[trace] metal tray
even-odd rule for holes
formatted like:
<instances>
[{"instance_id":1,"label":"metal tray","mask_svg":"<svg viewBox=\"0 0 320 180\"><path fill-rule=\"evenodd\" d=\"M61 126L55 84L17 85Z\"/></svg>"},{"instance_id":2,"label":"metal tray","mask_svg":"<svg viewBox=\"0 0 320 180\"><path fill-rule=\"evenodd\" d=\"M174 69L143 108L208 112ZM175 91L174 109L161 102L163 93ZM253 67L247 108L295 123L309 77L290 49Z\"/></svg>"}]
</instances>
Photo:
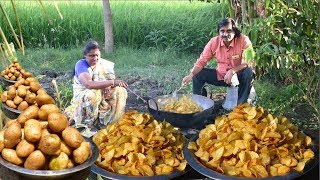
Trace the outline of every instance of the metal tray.
<instances>
[{"instance_id":1,"label":"metal tray","mask_svg":"<svg viewBox=\"0 0 320 180\"><path fill-rule=\"evenodd\" d=\"M312 160L307 163L303 171L304 172L290 172L289 174L282 176L276 176L264 178L250 178L233 176L229 176L215 171L209 168L202 164L194 154L193 150L189 150L188 147L188 141L185 145L184 150L184 155L189 165L194 169L200 173L208 177L213 179L234 180L249 180L247 179L254 180L287 180L296 178L300 177L310 171L318 165L319 161L319 154L318 147L317 147L313 144L311 147L314 152L315 152L315 156ZM195 141L198 139L198 135L196 135L191 138L190 138L189 142Z\"/></svg>"},{"instance_id":2,"label":"metal tray","mask_svg":"<svg viewBox=\"0 0 320 180\"><path fill-rule=\"evenodd\" d=\"M9 80L0 75L0 80L7 86L9 86L15 84L16 81Z\"/></svg>"},{"instance_id":3,"label":"metal tray","mask_svg":"<svg viewBox=\"0 0 320 180\"><path fill-rule=\"evenodd\" d=\"M90 143L92 151L91 155L87 161L80 165L78 165L72 168L61 170L33 170L24 168L20 166L15 165L5 160L0 155L0 164L26 178L35 179L58 179L70 177L79 172L85 169L90 167L95 162L98 157L99 153L98 148L93 141L85 137L83 137L86 141Z\"/></svg>"},{"instance_id":4,"label":"metal tray","mask_svg":"<svg viewBox=\"0 0 320 180\"><path fill-rule=\"evenodd\" d=\"M188 164L186 167L184 171L180 171L176 170L174 171L170 174L165 175L147 176L127 176L114 173L108 171L102 168L95 164L93 164L91 168L91 171L104 177L109 179L118 180L160 180L171 179L182 175L186 173L191 170L191 168Z\"/></svg>"}]
</instances>

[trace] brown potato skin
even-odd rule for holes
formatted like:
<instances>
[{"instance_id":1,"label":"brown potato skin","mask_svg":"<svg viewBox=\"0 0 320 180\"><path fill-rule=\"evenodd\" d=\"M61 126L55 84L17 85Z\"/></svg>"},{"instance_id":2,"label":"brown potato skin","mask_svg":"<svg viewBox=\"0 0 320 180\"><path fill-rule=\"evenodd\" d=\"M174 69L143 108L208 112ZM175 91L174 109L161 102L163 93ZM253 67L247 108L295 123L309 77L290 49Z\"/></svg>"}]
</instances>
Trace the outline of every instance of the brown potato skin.
<instances>
[{"instance_id":1,"label":"brown potato skin","mask_svg":"<svg viewBox=\"0 0 320 180\"><path fill-rule=\"evenodd\" d=\"M7 100L8 93L7 95L7 92L9 91L5 91L1 93L1 100L2 102L6 102Z\"/></svg>"},{"instance_id":2,"label":"brown potato skin","mask_svg":"<svg viewBox=\"0 0 320 180\"><path fill-rule=\"evenodd\" d=\"M11 100L7 100L6 103L7 106L11 108L16 109L17 107L13 101Z\"/></svg>"},{"instance_id":3,"label":"brown potato skin","mask_svg":"<svg viewBox=\"0 0 320 180\"><path fill-rule=\"evenodd\" d=\"M2 130L0 132L0 153L4 148L4 132L6 131Z\"/></svg>"},{"instance_id":4,"label":"brown potato skin","mask_svg":"<svg viewBox=\"0 0 320 180\"><path fill-rule=\"evenodd\" d=\"M24 165L25 168L35 170L39 170L44 169L44 167L46 163L46 158L44 154L39 150L35 150L37 151L32 152L28 157L25 162Z\"/></svg>"},{"instance_id":5,"label":"brown potato skin","mask_svg":"<svg viewBox=\"0 0 320 180\"><path fill-rule=\"evenodd\" d=\"M34 104L35 103L36 95L35 93L27 93L25 97L25 101L31 104Z\"/></svg>"},{"instance_id":6,"label":"brown potato skin","mask_svg":"<svg viewBox=\"0 0 320 180\"><path fill-rule=\"evenodd\" d=\"M68 125L69 127L69 122L66 116L58 112L53 112L48 115L48 125L51 130L56 133L61 133Z\"/></svg>"},{"instance_id":7,"label":"brown potato skin","mask_svg":"<svg viewBox=\"0 0 320 180\"><path fill-rule=\"evenodd\" d=\"M28 157L33 151L34 153L35 148L34 144L31 143L24 139L20 142L19 143L16 148L16 152L18 156L24 158L24 157Z\"/></svg>"},{"instance_id":8,"label":"brown potato skin","mask_svg":"<svg viewBox=\"0 0 320 180\"><path fill-rule=\"evenodd\" d=\"M38 115L39 107L35 105L31 105L33 106L30 106L26 109L19 115L17 119L20 124L23 125L24 125L25 122L30 119L37 119L38 117Z\"/></svg>"},{"instance_id":9,"label":"brown potato skin","mask_svg":"<svg viewBox=\"0 0 320 180\"><path fill-rule=\"evenodd\" d=\"M30 82L30 91L36 93L41 87L39 83L40 82L35 81L31 81L33 82Z\"/></svg>"},{"instance_id":10,"label":"brown potato skin","mask_svg":"<svg viewBox=\"0 0 320 180\"><path fill-rule=\"evenodd\" d=\"M54 104L45 104L43 105L42 105L38 112L39 119L44 121L47 120L48 120L48 116L50 113L59 112L60 112L59 108Z\"/></svg>"},{"instance_id":11,"label":"brown potato skin","mask_svg":"<svg viewBox=\"0 0 320 180\"><path fill-rule=\"evenodd\" d=\"M73 151L71 147L70 147L63 141L61 141L61 149L60 147L61 152L63 152L67 154L69 157L71 155Z\"/></svg>"},{"instance_id":12,"label":"brown potato skin","mask_svg":"<svg viewBox=\"0 0 320 180\"><path fill-rule=\"evenodd\" d=\"M51 155L55 155L60 154L61 142L61 141L58 135L54 134L50 134L42 137L39 143L39 145L38 149L42 151L44 154Z\"/></svg>"},{"instance_id":13,"label":"brown potato skin","mask_svg":"<svg viewBox=\"0 0 320 180\"><path fill-rule=\"evenodd\" d=\"M45 104L55 104L55 101L50 95L46 94L38 94L36 97L36 102L38 105L40 107Z\"/></svg>"},{"instance_id":14,"label":"brown potato skin","mask_svg":"<svg viewBox=\"0 0 320 180\"><path fill-rule=\"evenodd\" d=\"M85 162L89 157L91 153L91 149L90 144L91 143L83 141L80 146L80 147L74 150L73 153L73 157L75 162L79 164L81 164Z\"/></svg>"},{"instance_id":15,"label":"brown potato skin","mask_svg":"<svg viewBox=\"0 0 320 180\"><path fill-rule=\"evenodd\" d=\"M21 140L22 136L22 133L20 124L16 121L15 121L11 123L5 131L4 134L4 144L6 148L12 148L16 146Z\"/></svg>"},{"instance_id":16,"label":"brown potato skin","mask_svg":"<svg viewBox=\"0 0 320 180\"><path fill-rule=\"evenodd\" d=\"M81 144L84 140L79 131L76 129L70 126L69 126L62 131L62 135L63 139L67 145L71 147L72 148L76 148L80 147Z\"/></svg>"},{"instance_id":17,"label":"brown potato skin","mask_svg":"<svg viewBox=\"0 0 320 180\"><path fill-rule=\"evenodd\" d=\"M2 157L6 160L16 165L20 165L24 163L24 159L17 156L17 155L16 151L12 149L4 148L1 153Z\"/></svg>"},{"instance_id":18,"label":"brown potato skin","mask_svg":"<svg viewBox=\"0 0 320 180\"><path fill-rule=\"evenodd\" d=\"M17 109L21 111L22 111L28 108L29 106L29 105L26 101L22 101L19 105Z\"/></svg>"},{"instance_id":19,"label":"brown potato skin","mask_svg":"<svg viewBox=\"0 0 320 180\"><path fill-rule=\"evenodd\" d=\"M26 121L24 127L25 139L31 142L38 142L40 140L41 136L42 127L39 121L34 119L30 119Z\"/></svg>"},{"instance_id":20,"label":"brown potato skin","mask_svg":"<svg viewBox=\"0 0 320 180\"><path fill-rule=\"evenodd\" d=\"M63 152L62 152L58 155L60 156L56 156L52 157L49 163L49 169L52 170L57 170L66 169L68 165L69 161L69 159L68 155Z\"/></svg>"}]
</instances>

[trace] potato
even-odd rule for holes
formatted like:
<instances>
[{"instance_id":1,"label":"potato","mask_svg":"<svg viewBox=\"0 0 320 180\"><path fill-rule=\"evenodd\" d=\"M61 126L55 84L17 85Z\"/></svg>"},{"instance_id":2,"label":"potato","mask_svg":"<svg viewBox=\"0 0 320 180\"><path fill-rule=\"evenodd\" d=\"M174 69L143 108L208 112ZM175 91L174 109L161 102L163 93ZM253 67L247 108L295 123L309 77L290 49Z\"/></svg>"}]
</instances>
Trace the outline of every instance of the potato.
<instances>
[{"instance_id":1,"label":"potato","mask_svg":"<svg viewBox=\"0 0 320 180\"><path fill-rule=\"evenodd\" d=\"M9 86L7 94L7 99L11 100L14 99L15 95L16 97L16 88L12 85L10 86Z\"/></svg>"},{"instance_id":2,"label":"potato","mask_svg":"<svg viewBox=\"0 0 320 180\"><path fill-rule=\"evenodd\" d=\"M4 134L5 130L1 130L0 133L0 153L4 148Z\"/></svg>"},{"instance_id":3,"label":"potato","mask_svg":"<svg viewBox=\"0 0 320 180\"><path fill-rule=\"evenodd\" d=\"M35 93L41 88L39 82L35 81L31 81L33 82L30 82L30 91Z\"/></svg>"},{"instance_id":4,"label":"potato","mask_svg":"<svg viewBox=\"0 0 320 180\"><path fill-rule=\"evenodd\" d=\"M40 107L45 104L55 104L55 101L50 95L46 94L38 94L36 97L36 101L39 107Z\"/></svg>"},{"instance_id":5,"label":"potato","mask_svg":"<svg viewBox=\"0 0 320 180\"><path fill-rule=\"evenodd\" d=\"M67 165L67 168L71 168L75 166L75 162L71 159L69 159L69 161Z\"/></svg>"},{"instance_id":6,"label":"potato","mask_svg":"<svg viewBox=\"0 0 320 180\"><path fill-rule=\"evenodd\" d=\"M45 155L39 150L35 150L37 151L32 152L28 157L25 162L24 165L25 168L35 170L39 170L44 169L45 163L46 165L46 160Z\"/></svg>"},{"instance_id":7,"label":"potato","mask_svg":"<svg viewBox=\"0 0 320 180\"><path fill-rule=\"evenodd\" d=\"M11 108L16 109L17 107L13 101L11 100L7 100L6 103L7 106Z\"/></svg>"},{"instance_id":8,"label":"potato","mask_svg":"<svg viewBox=\"0 0 320 180\"><path fill-rule=\"evenodd\" d=\"M39 121L42 129L47 129L48 125L48 121Z\"/></svg>"},{"instance_id":9,"label":"potato","mask_svg":"<svg viewBox=\"0 0 320 180\"><path fill-rule=\"evenodd\" d=\"M25 81L26 80L22 78L18 80L17 81L14 85L14 87L18 88L19 85L24 85Z\"/></svg>"},{"instance_id":10,"label":"potato","mask_svg":"<svg viewBox=\"0 0 320 180\"><path fill-rule=\"evenodd\" d=\"M69 126L62 131L62 135L63 139L67 145L71 147L72 148L78 148L80 145L84 140L79 131L76 129L70 126Z\"/></svg>"},{"instance_id":11,"label":"potato","mask_svg":"<svg viewBox=\"0 0 320 180\"><path fill-rule=\"evenodd\" d=\"M28 89L28 87L23 85L19 85L17 91L17 95L21 97L25 97L27 93Z\"/></svg>"},{"instance_id":12,"label":"potato","mask_svg":"<svg viewBox=\"0 0 320 180\"><path fill-rule=\"evenodd\" d=\"M7 95L8 97L7 92L9 91L5 91L1 93L1 100L2 102L6 102L7 100Z\"/></svg>"},{"instance_id":13,"label":"potato","mask_svg":"<svg viewBox=\"0 0 320 180\"><path fill-rule=\"evenodd\" d=\"M16 96L13 100L13 101L15 105L19 105L23 100L20 96Z\"/></svg>"},{"instance_id":14,"label":"potato","mask_svg":"<svg viewBox=\"0 0 320 180\"><path fill-rule=\"evenodd\" d=\"M12 149L4 148L1 153L2 157L9 162L10 162L16 165L20 165L23 164L24 160L23 158L18 157L16 151Z\"/></svg>"},{"instance_id":15,"label":"potato","mask_svg":"<svg viewBox=\"0 0 320 180\"><path fill-rule=\"evenodd\" d=\"M61 141L61 149L60 147L61 152L62 152L66 153L69 157L72 153L72 149L63 141Z\"/></svg>"},{"instance_id":16,"label":"potato","mask_svg":"<svg viewBox=\"0 0 320 180\"><path fill-rule=\"evenodd\" d=\"M81 164L85 162L89 157L91 154L91 150L90 143L88 142L83 141L80 146L80 147L74 150L73 153L73 157L75 162L79 164Z\"/></svg>"},{"instance_id":17,"label":"potato","mask_svg":"<svg viewBox=\"0 0 320 180\"><path fill-rule=\"evenodd\" d=\"M66 169L69 162L69 158L67 154L63 152L61 152L59 156L52 157L49 163L49 169L52 170L59 170Z\"/></svg>"},{"instance_id":18,"label":"potato","mask_svg":"<svg viewBox=\"0 0 320 180\"><path fill-rule=\"evenodd\" d=\"M18 116L17 121L23 126L26 121L30 119L37 119L38 117L38 115L39 107L35 105L31 105L33 106L30 106L26 109Z\"/></svg>"},{"instance_id":19,"label":"potato","mask_svg":"<svg viewBox=\"0 0 320 180\"><path fill-rule=\"evenodd\" d=\"M44 154L51 155L56 155L60 153L61 143L61 141L58 135L54 134L51 134L43 136L40 140L38 149L40 149Z\"/></svg>"},{"instance_id":20,"label":"potato","mask_svg":"<svg viewBox=\"0 0 320 180\"><path fill-rule=\"evenodd\" d=\"M11 123L5 131L4 134L4 144L6 148L12 148L16 146L21 140L22 136L21 128L20 124L16 121L15 121Z\"/></svg>"},{"instance_id":21,"label":"potato","mask_svg":"<svg viewBox=\"0 0 320 180\"><path fill-rule=\"evenodd\" d=\"M69 122L66 116L65 115L58 112L53 112L48 115L48 125L51 130L56 133L61 133L69 124Z\"/></svg>"},{"instance_id":22,"label":"potato","mask_svg":"<svg viewBox=\"0 0 320 180\"><path fill-rule=\"evenodd\" d=\"M54 104L46 104L42 105L38 112L39 119L44 121L48 119L48 115L51 113L58 112L60 112L59 108Z\"/></svg>"},{"instance_id":23,"label":"potato","mask_svg":"<svg viewBox=\"0 0 320 180\"><path fill-rule=\"evenodd\" d=\"M36 95L37 94L33 93L29 92L31 93L27 93L25 97L25 101L31 104L34 104L35 103Z\"/></svg>"},{"instance_id":24,"label":"potato","mask_svg":"<svg viewBox=\"0 0 320 180\"><path fill-rule=\"evenodd\" d=\"M12 75L10 78L11 81L15 81L16 80L16 76Z\"/></svg>"},{"instance_id":25,"label":"potato","mask_svg":"<svg viewBox=\"0 0 320 180\"><path fill-rule=\"evenodd\" d=\"M37 142L39 141L41 137L41 133L42 129L41 125L39 121L35 119L30 119L26 121L24 125L25 139L31 142Z\"/></svg>"},{"instance_id":26,"label":"potato","mask_svg":"<svg viewBox=\"0 0 320 180\"><path fill-rule=\"evenodd\" d=\"M47 94L46 90L42 88L41 88L37 91L37 95L43 94Z\"/></svg>"},{"instance_id":27,"label":"potato","mask_svg":"<svg viewBox=\"0 0 320 180\"><path fill-rule=\"evenodd\" d=\"M34 144L31 143L24 139L21 141L20 141L16 148L16 152L19 157L28 157L35 149L35 148Z\"/></svg>"},{"instance_id":28,"label":"potato","mask_svg":"<svg viewBox=\"0 0 320 180\"><path fill-rule=\"evenodd\" d=\"M42 131L41 138L42 138L47 135L48 135L52 134L47 130L49 129L42 129Z\"/></svg>"},{"instance_id":29,"label":"potato","mask_svg":"<svg viewBox=\"0 0 320 180\"><path fill-rule=\"evenodd\" d=\"M32 77L33 76L32 73L28 72L22 73L23 75L23 77L28 78L28 77Z\"/></svg>"},{"instance_id":30,"label":"potato","mask_svg":"<svg viewBox=\"0 0 320 180\"><path fill-rule=\"evenodd\" d=\"M29 107L29 105L26 101L22 101L19 105L17 109L21 111L23 111Z\"/></svg>"}]
</instances>

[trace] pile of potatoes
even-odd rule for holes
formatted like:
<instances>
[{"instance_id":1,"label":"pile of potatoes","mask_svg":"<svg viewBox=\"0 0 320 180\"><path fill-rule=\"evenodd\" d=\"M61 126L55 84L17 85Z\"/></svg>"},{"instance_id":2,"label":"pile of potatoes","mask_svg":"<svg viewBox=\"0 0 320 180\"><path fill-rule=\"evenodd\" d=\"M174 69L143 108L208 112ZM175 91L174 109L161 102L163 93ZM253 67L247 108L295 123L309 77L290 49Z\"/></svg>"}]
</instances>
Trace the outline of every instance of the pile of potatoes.
<instances>
[{"instance_id":1,"label":"pile of potatoes","mask_svg":"<svg viewBox=\"0 0 320 180\"><path fill-rule=\"evenodd\" d=\"M47 93L40 85L38 81L33 77L29 77L25 79L23 78L22 78L16 81L14 85L9 86L7 90L1 93L0 98L1 96L1 101L7 105L8 107L22 111L26 109L30 106L33 105L37 105L41 106L43 104L54 104L55 102L53 98L49 95Z\"/></svg>"},{"instance_id":2,"label":"pile of potatoes","mask_svg":"<svg viewBox=\"0 0 320 180\"><path fill-rule=\"evenodd\" d=\"M6 79L13 81L20 80L18 79L31 77L33 76L32 73L28 72L24 69L22 67L18 62L17 60L14 60L13 63L12 63L4 69L1 73L2 76Z\"/></svg>"},{"instance_id":3,"label":"pile of potatoes","mask_svg":"<svg viewBox=\"0 0 320 180\"><path fill-rule=\"evenodd\" d=\"M18 117L17 119L8 122L5 129L0 132L0 151L3 158L8 161L16 165L22 166L29 169L36 170L58 170L70 168L83 163L89 158L92 152L90 143L85 141L78 130L70 126L66 116L61 113L59 109L54 103L48 104L47 103L43 104L37 102L38 105L33 105L24 110Z\"/></svg>"}]
</instances>

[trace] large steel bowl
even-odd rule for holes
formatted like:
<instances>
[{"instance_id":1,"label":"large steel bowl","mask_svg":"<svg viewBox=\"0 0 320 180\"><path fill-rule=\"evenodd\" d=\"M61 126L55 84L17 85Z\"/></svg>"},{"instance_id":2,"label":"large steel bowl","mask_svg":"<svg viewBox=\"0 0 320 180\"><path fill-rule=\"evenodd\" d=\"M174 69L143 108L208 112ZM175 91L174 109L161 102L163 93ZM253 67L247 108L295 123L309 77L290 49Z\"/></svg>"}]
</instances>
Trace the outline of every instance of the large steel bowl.
<instances>
[{"instance_id":1,"label":"large steel bowl","mask_svg":"<svg viewBox=\"0 0 320 180\"><path fill-rule=\"evenodd\" d=\"M197 171L205 176L209 177L210 179L237 180L288 180L297 178L302 176L313 169L314 168L319 164L319 152L318 147L316 147L314 143L311 147L312 149L315 153L315 157L311 161L307 163L303 171L304 172L290 172L289 174L282 176L276 176L264 178L251 178L232 176L226 175L213 170L209 168L202 164L199 160L194 154L194 150L189 150L188 148L188 144L190 143L186 143L184 147L184 152L185 158L190 166ZM191 138L190 138L189 142L194 142L198 139L198 135L196 135Z\"/></svg>"},{"instance_id":2,"label":"large steel bowl","mask_svg":"<svg viewBox=\"0 0 320 180\"><path fill-rule=\"evenodd\" d=\"M22 111L8 107L5 103L2 103L2 110L5 115L9 118L12 119L16 119L22 112Z\"/></svg>"},{"instance_id":3,"label":"large steel bowl","mask_svg":"<svg viewBox=\"0 0 320 180\"><path fill-rule=\"evenodd\" d=\"M5 86L9 86L15 84L16 81L9 80L0 75L0 79L3 85L4 84Z\"/></svg>"},{"instance_id":4,"label":"large steel bowl","mask_svg":"<svg viewBox=\"0 0 320 180\"><path fill-rule=\"evenodd\" d=\"M61 179L73 179L78 176L76 175L82 172L80 180L81 179L86 179L90 172L90 166L95 162L98 157L99 153L98 148L93 141L85 137L84 138L85 140L90 143L92 151L91 155L87 161L80 165L78 165L72 168L61 170L33 170L24 168L20 166L15 165L5 160L0 155L0 164L5 167L17 173L23 179L54 179L52 180Z\"/></svg>"},{"instance_id":5,"label":"large steel bowl","mask_svg":"<svg viewBox=\"0 0 320 180\"><path fill-rule=\"evenodd\" d=\"M92 167L91 171L99 175L108 179L119 180L165 180L170 179L181 176L182 175L191 170L191 167L187 165L184 171L180 171L176 170L174 171L170 174L163 175L147 176L130 176L122 175L110 172L94 164Z\"/></svg>"},{"instance_id":6,"label":"large steel bowl","mask_svg":"<svg viewBox=\"0 0 320 180\"><path fill-rule=\"evenodd\" d=\"M178 94L177 93L176 98L180 98L184 95L191 97L193 101L194 101L200 106L203 108L203 111L195 113L187 114L182 114L164 111L160 110L160 107L167 103L173 96L174 95L169 95L159 96L148 101L148 107L149 111L153 116L156 120L162 121L166 121L173 125L173 126L181 128L200 128L205 125L206 119L211 116L214 106L214 102L213 100L203 96L194 94Z\"/></svg>"}]
</instances>

